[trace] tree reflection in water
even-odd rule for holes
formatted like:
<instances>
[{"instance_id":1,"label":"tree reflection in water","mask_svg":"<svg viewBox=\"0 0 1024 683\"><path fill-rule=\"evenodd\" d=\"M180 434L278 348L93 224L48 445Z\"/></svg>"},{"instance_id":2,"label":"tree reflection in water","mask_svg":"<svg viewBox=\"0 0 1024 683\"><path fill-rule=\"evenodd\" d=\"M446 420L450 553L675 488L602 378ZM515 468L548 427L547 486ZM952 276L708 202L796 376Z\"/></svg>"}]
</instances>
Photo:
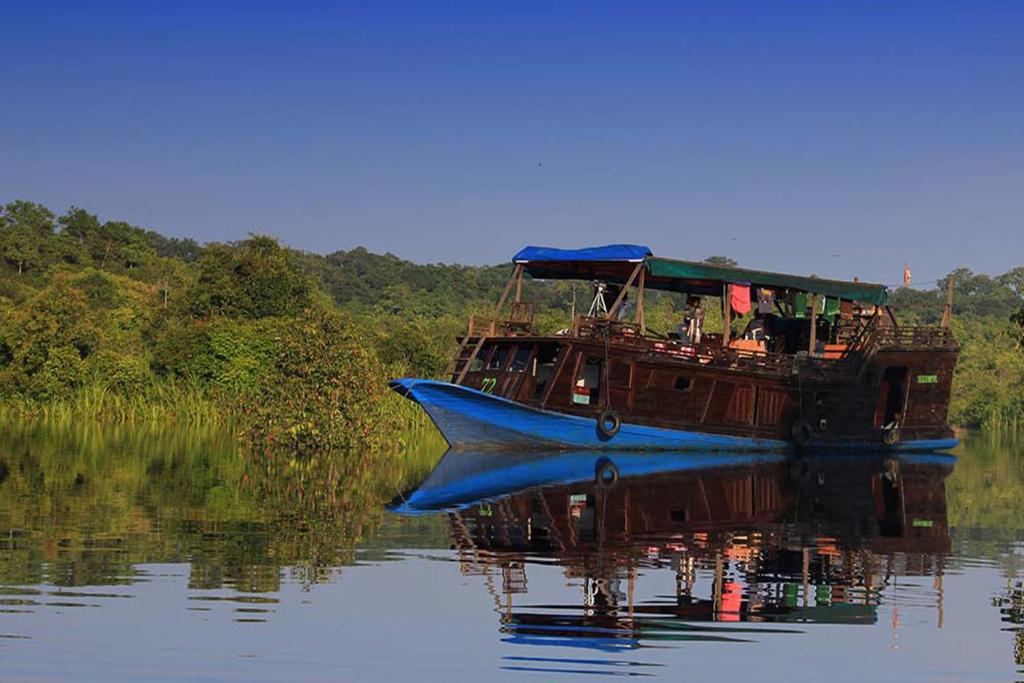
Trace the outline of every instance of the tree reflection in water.
<instances>
[{"instance_id":1,"label":"tree reflection in water","mask_svg":"<svg viewBox=\"0 0 1024 683\"><path fill-rule=\"evenodd\" d=\"M244 592L277 591L284 568L308 584L322 581L353 561L356 545L374 535L383 517L382 504L408 481L416 479L436 461L440 453L435 439L405 458L394 453L342 455L301 462L282 456L247 456L237 448L235 435L227 429L169 428L143 425L109 426L35 423L3 426L0 441L0 584L12 585L54 584L58 587L131 583L140 576L139 564L189 562L191 588L231 587Z\"/></svg>"}]
</instances>

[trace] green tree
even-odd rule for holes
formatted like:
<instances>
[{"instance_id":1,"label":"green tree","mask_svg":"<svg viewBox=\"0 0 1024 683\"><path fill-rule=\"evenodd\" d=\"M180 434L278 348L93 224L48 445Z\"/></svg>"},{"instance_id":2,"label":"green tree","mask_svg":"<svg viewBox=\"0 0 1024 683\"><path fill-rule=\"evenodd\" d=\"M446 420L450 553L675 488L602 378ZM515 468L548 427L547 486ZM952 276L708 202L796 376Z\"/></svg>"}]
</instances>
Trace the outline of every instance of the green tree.
<instances>
[{"instance_id":1,"label":"green tree","mask_svg":"<svg viewBox=\"0 0 1024 683\"><path fill-rule=\"evenodd\" d=\"M249 442L256 450L277 451L300 458L309 458L356 448L355 457L363 458L392 435L385 403L388 390L384 382L384 368L370 348L369 340L348 317L338 312L310 310L283 331L277 342L277 358L243 411Z\"/></svg>"},{"instance_id":2,"label":"green tree","mask_svg":"<svg viewBox=\"0 0 1024 683\"><path fill-rule=\"evenodd\" d=\"M997 281L1001 284L1013 290L1019 298L1024 299L1024 266L1020 266L1012 269L1006 273L998 277Z\"/></svg>"},{"instance_id":3,"label":"green tree","mask_svg":"<svg viewBox=\"0 0 1024 683\"><path fill-rule=\"evenodd\" d=\"M58 248L62 258L67 263L87 265L94 263L101 265L105 251L102 238L100 221L97 216L79 208L72 207L58 219L60 226L59 243Z\"/></svg>"},{"instance_id":4,"label":"green tree","mask_svg":"<svg viewBox=\"0 0 1024 683\"><path fill-rule=\"evenodd\" d=\"M194 315L202 317L218 314L230 317L256 319L271 316L295 315L310 305L312 288L309 278L302 273L289 252L281 247L275 239L265 236L253 235L247 240L234 244L214 244L206 248L199 262L199 277L188 296L187 308Z\"/></svg>"},{"instance_id":5,"label":"green tree","mask_svg":"<svg viewBox=\"0 0 1024 683\"><path fill-rule=\"evenodd\" d=\"M43 206L28 201L16 201L5 205L0 213L0 250L6 263L17 270L19 275L30 269L36 270L44 267L54 229L54 215Z\"/></svg>"},{"instance_id":6,"label":"green tree","mask_svg":"<svg viewBox=\"0 0 1024 683\"><path fill-rule=\"evenodd\" d=\"M86 296L69 285L67 275L59 274L54 281L31 299L6 322L2 335L10 359L0 373L0 391L13 391L34 399L46 399L58 397L84 380L83 361L93 353L100 339L100 331L93 325Z\"/></svg>"}]
</instances>

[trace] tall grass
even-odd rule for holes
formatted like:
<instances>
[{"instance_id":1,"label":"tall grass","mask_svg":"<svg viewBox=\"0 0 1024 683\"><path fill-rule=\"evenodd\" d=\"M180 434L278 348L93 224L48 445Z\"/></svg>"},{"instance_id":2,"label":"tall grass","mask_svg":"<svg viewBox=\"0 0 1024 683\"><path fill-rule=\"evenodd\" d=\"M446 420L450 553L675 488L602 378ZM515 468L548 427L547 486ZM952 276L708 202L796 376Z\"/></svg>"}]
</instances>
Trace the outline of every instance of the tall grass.
<instances>
[{"instance_id":1,"label":"tall grass","mask_svg":"<svg viewBox=\"0 0 1024 683\"><path fill-rule=\"evenodd\" d=\"M988 431L1011 433L1018 433L1024 430L1024 415L1018 413L1008 414L1004 411L993 411L990 415L983 423L983 428Z\"/></svg>"},{"instance_id":2,"label":"tall grass","mask_svg":"<svg viewBox=\"0 0 1024 683\"><path fill-rule=\"evenodd\" d=\"M179 382L166 382L152 385L143 393L123 394L96 383L76 388L66 396L48 401L39 401L21 397L10 398L0 404L0 418L6 419L91 420L109 422L171 422L200 425L205 424L224 424L233 421L233 411L225 404L216 400L208 391L196 385Z\"/></svg>"}]
</instances>

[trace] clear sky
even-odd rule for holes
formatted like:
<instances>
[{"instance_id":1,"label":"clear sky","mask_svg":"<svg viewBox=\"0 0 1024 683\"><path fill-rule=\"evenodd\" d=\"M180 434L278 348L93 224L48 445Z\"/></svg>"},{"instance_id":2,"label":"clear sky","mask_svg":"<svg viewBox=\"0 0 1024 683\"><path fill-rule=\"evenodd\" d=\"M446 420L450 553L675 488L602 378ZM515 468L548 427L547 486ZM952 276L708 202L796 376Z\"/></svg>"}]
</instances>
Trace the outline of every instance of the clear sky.
<instances>
[{"instance_id":1,"label":"clear sky","mask_svg":"<svg viewBox=\"0 0 1024 683\"><path fill-rule=\"evenodd\" d=\"M363 3L7 2L0 13L0 201L30 198L61 212L72 204L170 234L208 241L238 239L251 230L277 235L293 246L320 252L363 246L418 261L501 262L526 243L567 246L622 242L646 243L659 254L694 259L722 253L750 266L893 283L909 260L917 283L936 278L958 265L996 274L1024 262L1024 2L569 2Z\"/></svg>"}]
</instances>

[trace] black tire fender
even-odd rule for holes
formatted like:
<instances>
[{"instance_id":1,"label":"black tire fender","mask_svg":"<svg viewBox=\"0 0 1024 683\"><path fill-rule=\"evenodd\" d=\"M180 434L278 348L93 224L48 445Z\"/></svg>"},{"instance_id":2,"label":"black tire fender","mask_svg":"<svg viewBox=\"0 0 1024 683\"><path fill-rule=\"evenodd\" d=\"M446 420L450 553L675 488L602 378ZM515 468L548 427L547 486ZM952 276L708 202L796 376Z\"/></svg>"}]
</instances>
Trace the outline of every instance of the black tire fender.
<instances>
[{"instance_id":1,"label":"black tire fender","mask_svg":"<svg viewBox=\"0 0 1024 683\"><path fill-rule=\"evenodd\" d=\"M597 428L601 435L607 438L611 438L615 436L621 428L621 420L617 413L611 409L605 409L599 415L597 419Z\"/></svg>"},{"instance_id":2,"label":"black tire fender","mask_svg":"<svg viewBox=\"0 0 1024 683\"><path fill-rule=\"evenodd\" d=\"M811 471L810 464L806 457L797 457L790 463L790 476L793 481L798 482L803 482L809 478Z\"/></svg>"},{"instance_id":3,"label":"black tire fender","mask_svg":"<svg viewBox=\"0 0 1024 683\"><path fill-rule=\"evenodd\" d=\"M810 446L813 439L813 428L809 421L803 420L798 420L794 423L791 434L793 443L799 448L804 449Z\"/></svg>"},{"instance_id":4,"label":"black tire fender","mask_svg":"<svg viewBox=\"0 0 1024 683\"><path fill-rule=\"evenodd\" d=\"M618 482L620 474L619 470L612 460L606 457L600 457L595 463L595 484L601 487L609 487L613 486Z\"/></svg>"}]
</instances>

